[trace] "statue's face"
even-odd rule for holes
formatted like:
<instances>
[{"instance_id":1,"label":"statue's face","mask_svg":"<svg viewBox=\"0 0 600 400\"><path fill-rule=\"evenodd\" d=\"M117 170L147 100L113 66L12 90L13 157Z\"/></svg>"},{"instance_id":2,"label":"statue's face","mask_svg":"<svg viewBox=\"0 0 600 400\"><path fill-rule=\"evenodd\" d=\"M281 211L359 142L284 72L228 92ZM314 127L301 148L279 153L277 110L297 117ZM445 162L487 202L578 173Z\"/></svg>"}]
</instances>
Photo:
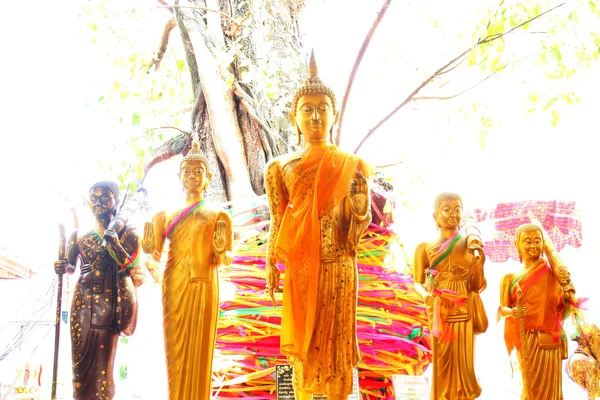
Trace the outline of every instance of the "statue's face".
<instances>
[{"instance_id":1,"label":"statue's face","mask_svg":"<svg viewBox=\"0 0 600 400\"><path fill-rule=\"evenodd\" d=\"M519 253L524 261L528 262L532 262L538 260L542 254L543 248L543 240L542 233L538 230L524 230L520 235L518 240L517 247Z\"/></svg>"},{"instance_id":2,"label":"statue's face","mask_svg":"<svg viewBox=\"0 0 600 400\"><path fill-rule=\"evenodd\" d=\"M305 141L310 142L310 141L327 139L328 135L332 128L336 118L337 114L334 110L331 99L326 94L306 94L299 99L295 112L292 116L300 131L304 135Z\"/></svg>"},{"instance_id":3,"label":"statue's face","mask_svg":"<svg viewBox=\"0 0 600 400\"><path fill-rule=\"evenodd\" d=\"M208 177L205 164L201 161L188 161L183 163L180 172L180 177L184 190L189 193L194 192L202 192L206 187L208 183Z\"/></svg>"},{"instance_id":4,"label":"statue's face","mask_svg":"<svg viewBox=\"0 0 600 400\"><path fill-rule=\"evenodd\" d=\"M458 228L460 225L462 217L462 204L461 200L457 199L443 199L440 203L438 210L434 215L434 217L439 227L444 228Z\"/></svg>"},{"instance_id":5,"label":"statue's face","mask_svg":"<svg viewBox=\"0 0 600 400\"><path fill-rule=\"evenodd\" d=\"M107 188L96 188L90 191L90 208L95 216L100 216L114 211L116 205L116 201L113 193Z\"/></svg>"}]
</instances>

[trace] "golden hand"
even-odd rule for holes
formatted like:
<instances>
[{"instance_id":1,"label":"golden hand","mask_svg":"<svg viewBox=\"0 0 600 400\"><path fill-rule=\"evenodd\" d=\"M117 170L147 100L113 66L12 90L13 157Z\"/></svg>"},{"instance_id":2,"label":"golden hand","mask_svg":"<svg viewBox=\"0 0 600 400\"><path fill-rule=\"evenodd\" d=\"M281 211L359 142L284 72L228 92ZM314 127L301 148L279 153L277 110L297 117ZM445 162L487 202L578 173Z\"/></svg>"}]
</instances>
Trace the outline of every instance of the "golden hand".
<instances>
[{"instance_id":1,"label":"golden hand","mask_svg":"<svg viewBox=\"0 0 600 400\"><path fill-rule=\"evenodd\" d=\"M360 171L356 170L355 178L351 182L351 186L349 191L350 209L351 213L359 218L363 218L367 216L369 209L369 190L367 180Z\"/></svg>"},{"instance_id":2,"label":"golden hand","mask_svg":"<svg viewBox=\"0 0 600 400\"><path fill-rule=\"evenodd\" d=\"M434 299L433 295L429 293L425 296L424 301L427 307L433 307L434 303Z\"/></svg>"},{"instance_id":3,"label":"golden hand","mask_svg":"<svg viewBox=\"0 0 600 400\"><path fill-rule=\"evenodd\" d=\"M142 248L145 254L152 254L155 249L155 245L154 228L152 222L146 222L144 228L144 233L142 241Z\"/></svg>"},{"instance_id":4,"label":"golden hand","mask_svg":"<svg viewBox=\"0 0 600 400\"><path fill-rule=\"evenodd\" d=\"M516 318L521 318L525 317L528 312L528 309L523 305L518 305L517 307L513 307L512 310L512 316Z\"/></svg>"},{"instance_id":5,"label":"golden hand","mask_svg":"<svg viewBox=\"0 0 600 400\"><path fill-rule=\"evenodd\" d=\"M218 260L222 254L226 251L227 242L226 237L226 222L222 220L217 220L215 230L213 236L213 250Z\"/></svg>"},{"instance_id":6,"label":"golden hand","mask_svg":"<svg viewBox=\"0 0 600 400\"><path fill-rule=\"evenodd\" d=\"M135 287L138 287L142 285L144 281L144 273L142 269L140 264L138 264L131 269L130 274L132 278L133 283Z\"/></svg>"},{"instance_id":7,"label":"golden hand","mask_svg":"<svg viewBox=\"0 0 600 400\"><path fill-rule=\"evenodd\" d=\"M277 265L272 264L268 263L266 267L267 281L266 289L272 300L273 306L274 308L276 305L275 292L279 289L280 271Z\"/></svg>"}]
</instances>

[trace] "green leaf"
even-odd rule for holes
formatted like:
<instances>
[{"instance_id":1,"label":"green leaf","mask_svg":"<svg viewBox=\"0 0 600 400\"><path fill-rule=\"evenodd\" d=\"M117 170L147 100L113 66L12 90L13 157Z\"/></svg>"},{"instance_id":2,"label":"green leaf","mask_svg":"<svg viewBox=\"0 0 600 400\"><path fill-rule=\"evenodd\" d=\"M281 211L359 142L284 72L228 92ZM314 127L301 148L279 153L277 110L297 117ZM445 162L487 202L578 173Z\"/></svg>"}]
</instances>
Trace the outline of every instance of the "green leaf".
<instances>
[{"instance_id":1,"label":"green leaf","mask_svg":"<svg viewBox=\"0 0 600 400\"><path fill-rule=\"evenodd\" d=\"M133 113L132 116L132 125L139 125L140 121L140 115L136 114L138 113Z\"/></svg>"},{"instance_id":2,"label":"green leaf","mask_svg":"<svg viewBox=\"0 0 600 400\"><path fill-rule=\"evenodd\" d=\"M562 60L562 56L560 51L558 47L558 45L553 45L549 50L552 57L559 61Z\"/></svg>"},{"instance_id":3,"label":"green leaf","mask_svg":"<svg viewBox=\"0 0 600 400\"><path fill-rule=\"evenodd\" d=\"M97 101L99 103L103 101L105 97L104 96L100 96Z\"/></svg>"},{"instance_id":4,"label":"green leaf","mask_svg":"<svg viewBox=\"0 0 600 400\"><path fill-rule=\"evenodd\" d=\"M557 126L560 121L560 116L557 111L553 109L552 111L551 109L551 122L553 126Z\"/></svg>"},{"instance_id":5,"label":"green leaf","mask_svg":"<svg viewBox=\"0 0 600 400\"><path fill-rule=\"evenodd\" d=\"M534 92L528 95L528 99L533 103L537 103L540 99L540 98L539 94Z\"/></svg>"},{"instance_id":6,"label":"green leaf","mask_svg":"<svg viewBox=\"0 0 600 400\"><path fill-rule=\"evenodd\" d=\"M488 29L488 35L491 36L502 33L505 31L504 26L505 21L506 20L502 19L498 21L497 21L490 25Z\"/></svg>"},{"instance_id":7,"label":"green leaf","mask_svg":"<svg viewBox=\"0 0 600 400\"><path fill-rule=\"evenodd\" d=\"M179 71L183 71L183 70L185 66L185 60L181 60L181 59L176 61L176 64Z\"/></svg>"}]
</instances>

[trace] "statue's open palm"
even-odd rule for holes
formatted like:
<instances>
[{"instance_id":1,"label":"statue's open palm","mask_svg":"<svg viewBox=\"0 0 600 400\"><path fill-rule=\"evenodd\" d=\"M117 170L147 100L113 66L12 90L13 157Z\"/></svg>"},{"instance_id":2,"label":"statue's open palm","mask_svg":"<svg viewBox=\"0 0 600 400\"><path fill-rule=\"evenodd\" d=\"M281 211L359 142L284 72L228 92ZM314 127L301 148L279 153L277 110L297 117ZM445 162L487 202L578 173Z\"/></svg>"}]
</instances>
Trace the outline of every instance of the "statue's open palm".
<instances>
[{"instance_id":1,"label":"statue's open palm","mask_svg":"<svg viewBox=\"0 0 600 400\"><path fill-rule=\"evenodd\" d=\"M144 232L142 242L142 247L143 251L147 254L151 254L154 250L155 246L155 240L153 222L146 222L144 228Z\"/></svg>"},{"instance_id":2,"label":"statue's open palm","mask_svg":"<svg viewBox=\"0 0 600 400\"><path fill-rule=\"evenodd\" d=\"M350 188L349 193L349 198L350 210L353 214L357 216L362 217L366 216L369 210L369 190L367 180L360 171L357 170L354 179L352 179Z\"/></svg>"},{"instance_id":3,"label":"statue's open palm","mask_svg":"<svg viewBox=\"0 0 600 400\"><path fill-rule=\"evenodd\" d=\"M213 249L216 256L220 256L226 251L227 241L227 230L226 221L221 220L217 220L215 230L213 236Z\"/></svg>"}]
</instances>

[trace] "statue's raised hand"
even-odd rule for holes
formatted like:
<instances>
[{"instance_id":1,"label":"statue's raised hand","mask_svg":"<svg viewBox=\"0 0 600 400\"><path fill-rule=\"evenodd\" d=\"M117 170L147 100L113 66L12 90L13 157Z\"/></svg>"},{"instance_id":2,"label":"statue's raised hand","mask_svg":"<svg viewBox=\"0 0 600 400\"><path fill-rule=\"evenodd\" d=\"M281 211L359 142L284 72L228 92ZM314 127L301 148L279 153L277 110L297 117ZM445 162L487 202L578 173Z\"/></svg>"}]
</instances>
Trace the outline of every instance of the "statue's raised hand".
<instances>
[{"instance_id":1,"label":"statue's raised hand","mask_svg":"<svg viewBox=\"0 0 600 400\"><path fill-rule=\"evenodd\" d=\"M227 241L227 230L226 221L221 220L217 220L215 230L213 236L213 250L218 259L220 255L222 255L226 251Z\"/></svg>"},{"instance_id":2,"label":"statue's raised hand","mask_svg":"<svg viewBox=\"0 0 600 400\"><path fill-rule=\"evenodd\" d=\"M362 172L357 170L354 179L352 179L349 194L350 211L356 216L360 218L363 218L367 216L369 209L369 189L367 179L363 176Z\"/></svg>"},{"instance_id":3,"label":"statue's raised hand","mask_svg":"<svg viewBox=\"0 0 600 400\"><path fill-rule=\"evenodd\" d=\"M155 244L154 227L152 222L146 222L144 228L144 232L142 242L142 248L145 254L152 254L155 249Z\"/></svg>"}]
</instances>

